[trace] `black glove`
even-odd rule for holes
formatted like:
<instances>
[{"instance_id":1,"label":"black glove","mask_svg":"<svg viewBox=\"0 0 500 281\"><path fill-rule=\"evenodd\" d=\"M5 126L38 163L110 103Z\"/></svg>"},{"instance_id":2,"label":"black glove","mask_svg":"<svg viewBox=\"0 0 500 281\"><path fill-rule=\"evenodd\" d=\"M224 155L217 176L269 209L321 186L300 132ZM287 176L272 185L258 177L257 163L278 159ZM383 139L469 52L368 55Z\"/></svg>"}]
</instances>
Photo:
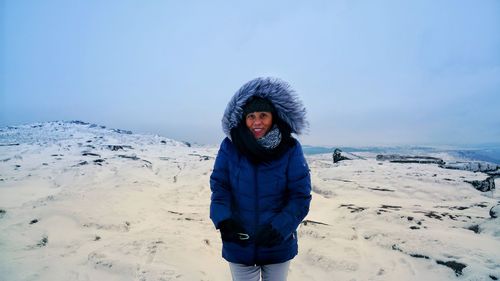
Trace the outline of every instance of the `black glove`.
<instances>
[{"instance_id":1,"label":"black glove","mask_svg":"<svg viewBox=\"0 0 500 281\"><path fill-rule=\"evenodd\" d=\"M259 228L259 230L257 231L255 240L257 245L267 247L271 247L276 245L283 241L283 237L281 235L277 230L273 228L271 224L266 224Z\"/></svg>"},{"instance_id":2,"label":"black glove","mask_svg":"<svg viewBox=\"0 0 500 281\"><path fill-rule=\"evenodd\" d=\"M235 220L231 218L230 218L220 222L218 226L219 226L220 231L222 240L224 241L237 243L241 245L245 245L248 244L248 236L246 230Z\"/></svg>"}]
</instances>

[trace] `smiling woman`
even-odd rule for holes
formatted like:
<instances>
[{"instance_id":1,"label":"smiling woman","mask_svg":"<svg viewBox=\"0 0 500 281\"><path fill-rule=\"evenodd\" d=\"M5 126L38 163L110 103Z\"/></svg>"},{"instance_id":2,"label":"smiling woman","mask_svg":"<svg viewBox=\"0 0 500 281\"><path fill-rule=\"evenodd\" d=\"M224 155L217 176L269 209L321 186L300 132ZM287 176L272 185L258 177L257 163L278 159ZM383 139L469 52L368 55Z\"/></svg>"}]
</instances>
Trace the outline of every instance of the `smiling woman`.
<instances>
[{"instance_id":1,"label":"smiling woman","mask_svg":"<svg viewBox=\"0 0 500 281\"><path fill-rule=\"evenodd\" d=\"M237 281L251 281L264 280L286 281L290 261L298 254L297 228L308 212L311 199L311 186L309 170L299 142L291 136L292 132L297 134L306 127L305 108L286 82L271 78L257 78L244 85L233 97L226 109L223 119L223 129L229 135L222 143L216 159L210 181L212 193L210 211L210 216L216 228L220 230L221 238L223 243L222 256L228 261L233 279Z\"/></svg>"}]
</instances>

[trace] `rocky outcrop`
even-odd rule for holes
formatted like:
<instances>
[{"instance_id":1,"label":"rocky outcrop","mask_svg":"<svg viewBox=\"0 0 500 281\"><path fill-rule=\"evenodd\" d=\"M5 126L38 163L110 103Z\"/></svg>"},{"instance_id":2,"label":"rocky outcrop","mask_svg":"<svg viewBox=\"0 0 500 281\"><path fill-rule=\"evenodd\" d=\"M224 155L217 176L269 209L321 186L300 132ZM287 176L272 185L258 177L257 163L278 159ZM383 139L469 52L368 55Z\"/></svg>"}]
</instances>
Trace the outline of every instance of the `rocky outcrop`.
<instances>
[{"instance_id":1,"label":"rocky outcrop","mask_svg":"<svg viewBox=\"0 0 500 281\"><path fill-rule=\"evenodd\" d=\"M496 218L500 217L500 204L495 206L494 206L490 209L489 214L491 218Z\"/></svg>"},{"instance_id":2,"label":"rocky outcrop","mask_svg":"<svg viewBox=\"0 0 500 281\"><path fill-rule=\"evenodd\" d=\"M394 163L409 163L430 164L437 164L441 165L446 163L442 160L442 159L434 157L426 156L410 156L394 154L382 155L384 154L380 154L375 157L379 161L388 161Z\"/></svg>"},{"instance_id":3,"label":"rocky outcrop","mask_svg":"<svg viewBox=\"0 0 500 281\"><path fill-rule=\"evenodd\" d=\"M485 192L490 191L495 189L495 177L497 176L489 176L488 178L482 181L477 180L471 181L464 181L471 184L478 190L482 192Z\"/></svg>"},{"instance_id":4,"label":"rocky outcrop","mask_svg":"<svg viewBox=\"0 0 500 281\"><path fill-rule=\"evenodd\" d=\"M498 171L500 167L499 165L491 163L485 162L473 161L475 162L462 162L444 163L439 167L449 169L465 170L475 172L479 172L494 173Z\"/></svg>"},{"instance_id":5,"label":"rocky outcrop","mask_svg":"<svg viewBox=\"0 0 500 281\"><path fill-rule=\"evenodd\" d=\"M106 148L112 151L124 150L125 148L129 149L133 149L133 147L129 145L106 145Z\"/></svg>"},{"instance_id":6,"label":"rocky outcrop","mask_svg":"<svg viewBox=\"0 0 500 281\"><path fill-rule=\"evenodd\" d=\"M132 131L128 130L116 129L112 129L112 131L120 134L132 134Z\"/></svg>"},{"instance_id":7,"label":"rocky outcrop","mask_svg":"<svg viewBox=\"0 0 500 281\"><path fill-rule=\"evenodd\" d=\"M340 149L336 148L333 153L332 157L333 159L333 163L336 163L340 161L347 160L352 160L349 158L341 155L341 151L342 152Z\"/></svg>"}]
</instances>

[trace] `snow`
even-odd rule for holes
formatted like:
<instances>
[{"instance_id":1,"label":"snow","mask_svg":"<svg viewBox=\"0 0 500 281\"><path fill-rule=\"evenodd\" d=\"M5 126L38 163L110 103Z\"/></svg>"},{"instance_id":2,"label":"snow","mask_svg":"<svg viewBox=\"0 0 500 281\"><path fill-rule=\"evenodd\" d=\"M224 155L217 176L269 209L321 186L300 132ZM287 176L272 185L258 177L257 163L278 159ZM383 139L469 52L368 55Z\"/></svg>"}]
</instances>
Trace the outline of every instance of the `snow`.
<instances>
[{"instance_id":1,"label":"snow","mask_svg":"<svg viewBox=\"0 0 500 281\"><path fill-rule=\"evenodd\" d=\"M210 189L209 178L218 146L192 146L156 135L144 135L122 132L91 124L72 122L49 122L0 129L0 210L0 280L230 280L229 268L221 256L221 241L209 218ZM484 173L440 168L434 164L393 163L376 160L374 153L362 152L359 159L332 164L330 154L308 156L314 192L310 213L299 229L299 255L292 261L288 280L493 280L500 277L500 219L490 219L489 210L500 203L498 192L480 193L464 180L483 180L488 176ZM450 161L464 161L441 153L440 158ZM123 149L112 151L107 145L121 145ZM457 272L445 264L456 267Z\"/></svg>"}]
</instances>

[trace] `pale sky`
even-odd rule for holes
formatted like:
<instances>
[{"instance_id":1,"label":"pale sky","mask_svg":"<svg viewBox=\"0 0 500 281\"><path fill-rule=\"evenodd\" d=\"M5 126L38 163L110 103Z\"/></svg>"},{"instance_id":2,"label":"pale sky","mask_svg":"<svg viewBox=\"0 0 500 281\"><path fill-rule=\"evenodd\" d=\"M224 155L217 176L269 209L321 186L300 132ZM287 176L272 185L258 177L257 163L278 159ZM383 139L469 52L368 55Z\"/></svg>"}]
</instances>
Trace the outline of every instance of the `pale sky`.
<instances>
[{"instance_id":1,"label":"pale sky","mask_svg":"<svg viewBox=\"0 0 500 281\"><path fill-rule=\"evenodd\" d=\"M273 76L288 81L302 99L308 111L309 133L300 137L302 144L358 146L382 145L471 144L500 142L500 1L415 0L411 1L209 1L97 1L93 0L59 1L0 0L0 127L52 120L79 120L138 132L157 133L170 138L205 144L218 144L224 138L220 122L227 103L236 90L247 81L260 76Z\"/></svg>"}]
</instances>

